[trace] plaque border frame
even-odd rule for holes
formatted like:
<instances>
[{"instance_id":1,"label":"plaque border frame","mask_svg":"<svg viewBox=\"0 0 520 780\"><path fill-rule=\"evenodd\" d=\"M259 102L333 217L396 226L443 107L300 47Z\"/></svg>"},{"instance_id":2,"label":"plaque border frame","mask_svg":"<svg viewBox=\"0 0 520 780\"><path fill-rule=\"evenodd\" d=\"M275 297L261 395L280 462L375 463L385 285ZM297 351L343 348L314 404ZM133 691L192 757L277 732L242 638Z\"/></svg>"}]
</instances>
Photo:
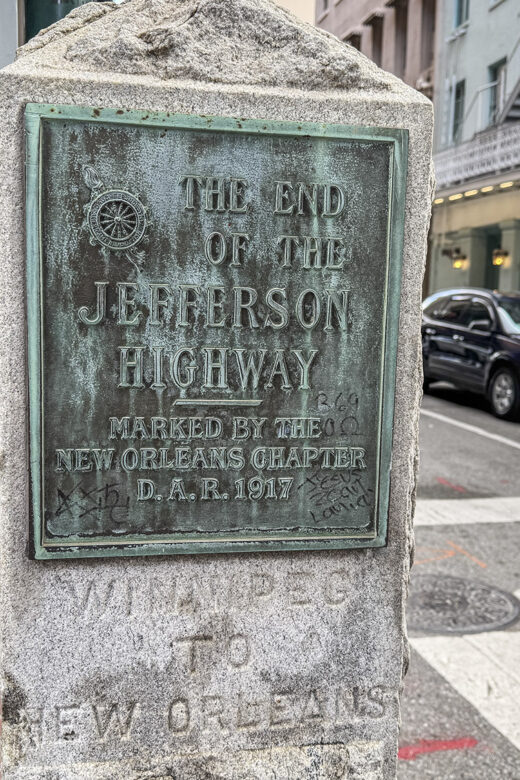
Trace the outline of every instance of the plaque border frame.
<instances>
[{"instance_id":1,"label":"plaque border frame","mask_svg":"<svg viewBox=\"0 0 520 780\"><path fill-rule=\"evenodd\" d=\"M387 543L390 491L397 349L398 340L408 160L408 129L239 118L202 115L191 115L143 110L28 103L25 113L26 149L26 287L29 414L30 556L38 560L189 554L300 551L384 547ZM41 201L41 122L64 120L135 126L160 127L267 135L306 136L387 143L390 147L391 161L388 181L389 205L386 256L385 322L382 355L382 378L379 402L380 421L378 443L377 491L375 533L307 533L267 536L268 532L232 536L225 532L193 541L187 535L179 539L130 536L115 540L106 537L85 539L71 537L68 543L47 541L44 534L43 434L42 310Z\"/></svg>"}]
</instances>

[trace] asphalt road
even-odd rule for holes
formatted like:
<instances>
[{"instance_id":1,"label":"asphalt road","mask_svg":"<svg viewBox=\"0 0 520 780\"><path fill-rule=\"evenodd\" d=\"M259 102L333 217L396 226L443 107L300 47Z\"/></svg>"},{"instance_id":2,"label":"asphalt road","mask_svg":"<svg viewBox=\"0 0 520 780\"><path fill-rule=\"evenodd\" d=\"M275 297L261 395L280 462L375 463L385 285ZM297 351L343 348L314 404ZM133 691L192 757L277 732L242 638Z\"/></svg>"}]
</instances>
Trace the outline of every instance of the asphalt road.
<instances>
[{"instance_id":1,"label":"asphalt road","mask_svg":"<svg viewBox=\"0 0 520 780\"><path fill-rule=\"evenodd\" d=\"M416 519L416 551L410 591L409 628L412 651L403 697L399 780L520 780L520 555L520 423L501 421L491 415L484 400L456 391L438 382L424 398L421 417L421 458Z\"/></svg>"},{"instance_id":2,"label":"asphalt road","mask_svg":"<svg viewBox=\"0 0 520 780\"><path fill-rule=\"evenodd\" d=\"M488 411L485 399L452 389L444 382L433 385L430 393L423 398L420 436L421 446L421 458L418 491L418 499L460 499L501 496L520 496L520 423L498 420ZM452 421L480 429L486 436L455 425ZM512 442L516 447L506 442Z\"/></svg>"}]
</instances>

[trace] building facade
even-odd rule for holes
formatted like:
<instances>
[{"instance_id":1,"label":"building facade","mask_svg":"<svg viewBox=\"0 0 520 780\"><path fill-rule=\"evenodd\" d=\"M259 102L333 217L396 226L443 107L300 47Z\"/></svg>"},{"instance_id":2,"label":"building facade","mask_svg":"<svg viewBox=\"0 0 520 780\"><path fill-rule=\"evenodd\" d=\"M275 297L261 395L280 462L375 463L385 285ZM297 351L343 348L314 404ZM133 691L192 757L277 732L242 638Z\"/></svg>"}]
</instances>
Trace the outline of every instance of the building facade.
<instances>
[{"instance_id":1,"label":"building facade","mask_svg":"<svg viewBox=\"0 0 520 780\"><path fill-rule=\"evenodd\" d=\"M431 97L433 93L433 66L436 12L436 0L366 0L316 0L316 24L358 49L381 67L397 75L407 83Z\"/></svg>"},{"instance_id":2,"label":"building facade","mask_svg":"<svg viewBox=\"0 0 520 780\"><path fill-rule=\"evenodd\" d=\"M437 185L430 236L430 247L425 282L425 293L453 286L470 285L507 290L520 290L520 3L516 0L394 0L378 3L373 0L316 0L316 23L358 48L382 67L392 72L433 99L436 123L434 154Z\"/></svg>"},{"instance_id":3,"label":"building facade","mask_svg":"<svg viewBox=\"0 0 520 780\"><path fill-rule=\"evenodd\" d=\"M310 23L314 23L315 4L315 0L276 0L277 3L288 10L289 10L303 20Z\"/></svg>"},{"instance_id":4,"label":"building facade","mask_svg":"<svg viewBox=\"0 0 520 780\"><path fill-rule=\"evenodd\" d=\"M20 6L18 0L0 0L0 67L4 67L14 60L17 47L23 39L23 15L19 14Z\"/></svg>"},{"instance_id":5,"label":"building facade","mask_svg":"<svg viewBox=\"0 0 520 780\"><path fill-rule=\"evenodd\" d=\"M92 0L0 0L0 67L3 67L14 61L17 48L35 35L41 30L61 19L75 8ZM94 0L98 2L103 2L106 0ZM122 0L113 0L117 3Z\"/></svg>"},{"instance_id":6,"label":"building facade","mask_svg":"<svg viewBox=\"0 0 520 780\"><path fill-rule=\"evenodd\" d=\"M431 247L428 279L430 292L452 286L467 285L508 290L520 290L520 5L517 0L445 0L439 4L435 67L435 84L434 100L436 123L434 155L437 185L431 230Z\"/></svg>"}]
</instances>

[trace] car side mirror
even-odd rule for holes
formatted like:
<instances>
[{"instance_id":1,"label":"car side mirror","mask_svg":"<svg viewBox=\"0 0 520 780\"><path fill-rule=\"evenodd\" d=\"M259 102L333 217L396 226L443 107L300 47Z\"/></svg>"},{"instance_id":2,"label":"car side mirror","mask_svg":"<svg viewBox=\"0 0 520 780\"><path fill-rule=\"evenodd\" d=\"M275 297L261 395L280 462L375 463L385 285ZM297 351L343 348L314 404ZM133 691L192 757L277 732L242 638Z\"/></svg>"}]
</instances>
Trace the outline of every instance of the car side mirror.
<instances>
[{"instance_id":1,"label":"car side mirror","mask_svg":"<svg viewBox=\"0 0 520 780\"><path fill-rule=\"evenodd\" d=\"M491 321L486 319L476 320L472 321L469 325L469 329L474 330L487 331L488 333L491 329L492 325Z\"/></svg>"}]
</instances>

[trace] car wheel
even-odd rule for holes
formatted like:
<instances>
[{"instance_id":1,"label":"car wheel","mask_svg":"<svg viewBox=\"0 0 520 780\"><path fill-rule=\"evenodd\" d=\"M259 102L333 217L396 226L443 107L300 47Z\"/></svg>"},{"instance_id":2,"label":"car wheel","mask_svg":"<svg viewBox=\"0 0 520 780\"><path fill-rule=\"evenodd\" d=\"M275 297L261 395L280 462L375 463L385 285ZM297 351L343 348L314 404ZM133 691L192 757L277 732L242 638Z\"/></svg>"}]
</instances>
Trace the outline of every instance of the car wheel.
<instances>
[{"instance_id":1,"label":"car wheel","mask_svg":"<svg viewBox=\"0 0 520 780\"><path fill-rule=\"evenodd\" d=\"M493 412L497 417L507 419L517 419L520 408L520 388L518 379L513 371L506 367L498 369L491 379L489 394L490 401Z\"/></svg>"}]
</instances>

